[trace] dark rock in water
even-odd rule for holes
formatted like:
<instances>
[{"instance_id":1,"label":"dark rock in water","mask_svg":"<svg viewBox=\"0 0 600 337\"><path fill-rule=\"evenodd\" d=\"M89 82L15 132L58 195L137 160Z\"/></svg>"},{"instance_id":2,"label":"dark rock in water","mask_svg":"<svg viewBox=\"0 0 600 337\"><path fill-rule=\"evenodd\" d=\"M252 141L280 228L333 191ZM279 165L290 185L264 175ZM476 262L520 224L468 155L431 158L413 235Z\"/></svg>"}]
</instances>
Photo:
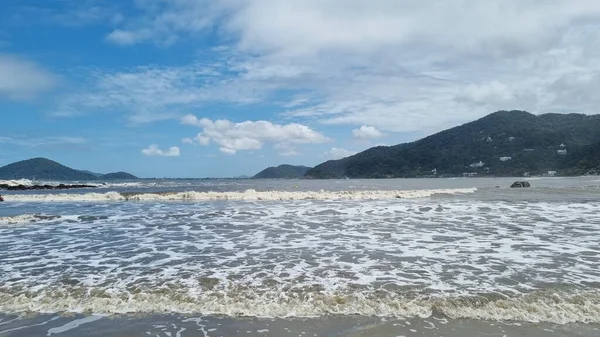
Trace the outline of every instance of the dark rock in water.
<instances>
[{"instance_id":1,"label":"dark rock in water","mask_svg":"<svg viewBox=\"0 0 600 337\"><path fill-rule=\"evenodd\" d=\"M64 189L87 188L93 188L97 187L93 185L77 184L69 185L65 184L53 185L33 185L29 186L23 185L16 185L16 186L5 184L0 184L0 190L18 191L31 190L60 190Z\"/></svg>"},{"instance_id":2,"label":"dark rock in water","mask_svg":"<svg viewBox=\"0 0 600 337\"><path fill-rule=\"evenodd\" d=\"M527 181L516 181L509 187L514 188L524 188L531 187L530 183Z\"/></svg>"}]
</instances>

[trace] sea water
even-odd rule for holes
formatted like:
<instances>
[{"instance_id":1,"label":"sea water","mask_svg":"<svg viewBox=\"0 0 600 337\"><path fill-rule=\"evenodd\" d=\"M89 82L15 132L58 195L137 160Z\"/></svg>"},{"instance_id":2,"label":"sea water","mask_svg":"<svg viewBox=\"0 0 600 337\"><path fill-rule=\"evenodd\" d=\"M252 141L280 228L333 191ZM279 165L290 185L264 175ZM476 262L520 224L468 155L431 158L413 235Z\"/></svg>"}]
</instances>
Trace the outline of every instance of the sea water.
<instances>
[{"instance_id":1,"label":"sea water","mask_svg":"<svg viewBox=\"0 0 600 337\"><path fill-rule=\"evenodd\" d=\"M222 336L241 335L282 336L314 335L323 336L436 336L536 334L540 336L565 333L598 336L600 319L600 177L531 178L532 189L508 189L514 179L283 180L146 180L100 184L91 190L5 192L5 202L0 204L0 336L64 335L125 336Z\"/></svg>"}]
</instances>

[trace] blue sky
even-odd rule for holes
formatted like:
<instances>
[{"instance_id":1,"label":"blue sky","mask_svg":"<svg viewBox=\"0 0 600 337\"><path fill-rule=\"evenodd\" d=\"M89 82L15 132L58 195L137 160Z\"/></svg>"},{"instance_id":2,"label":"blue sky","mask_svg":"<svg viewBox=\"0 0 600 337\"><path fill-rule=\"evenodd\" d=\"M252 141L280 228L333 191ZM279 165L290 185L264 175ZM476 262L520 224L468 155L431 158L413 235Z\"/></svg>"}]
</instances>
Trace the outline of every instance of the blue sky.
<instances>
[{"instance_id":1,"label":"blue sky","mask_svg":"<svg viewBox=\"0 0 600 337\"><path fill-rule=\"evenodd\" d=\"M379 144L390 145L412 140L483 116L498 109L524 109L535 113L556 112L597 113L600 100L600 4L596 1L492 1L300 0L278 1L256 0L146 0L124 1L92 0L3 0L0 20L0 165L32 157L46 157L76 168L105 172L124 170L143 177L221 177L253 174L268 166L284 163L314 165L329 159L340 158Z\"/></svg>"}]
</instances>

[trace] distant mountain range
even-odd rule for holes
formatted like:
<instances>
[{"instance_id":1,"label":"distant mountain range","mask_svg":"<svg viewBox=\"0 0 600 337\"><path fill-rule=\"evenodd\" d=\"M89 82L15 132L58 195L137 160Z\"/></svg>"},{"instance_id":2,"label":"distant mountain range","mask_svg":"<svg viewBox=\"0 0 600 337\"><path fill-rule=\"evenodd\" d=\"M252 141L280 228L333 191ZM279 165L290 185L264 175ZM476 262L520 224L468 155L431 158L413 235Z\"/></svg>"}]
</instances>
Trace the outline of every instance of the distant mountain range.
<instances>
[{"instance_id":1,"label":"distant mountain range","mask_svg":"<svg viewBox=\"0 0 600 337\"><path fill-rule=\"evenodd\" d=\"M269 167L260 172L253 177L255 179L291 179L302 178L310 168L305 166L296 166L283 164L276 167Z\"/></svg>"},{"instance_id":2,"label":"distant mountain range","mask_svg":"<svg viewBox=\"0 0 600 337\"><path fill-rule=\"evenodd\" d=\"M514 176L551 174L564 175L577 175L600 172L600 115L566 114L552 114L536 115L523 111L498 111L478 120L440 132L417 141L388 147L384 146L375 147L343 159L327 161L307 171L304 178L383 178L406 177L448 176Z\"/></svg>"},{"instance_id":3,"label":"distant mountain range","mask_svg":"<svg viewBox=\"0 0 600 337\"><path fill-rule=\"evenodd\" d=\"M267 168L253 178L300 178L317 179L340 178L396 178L462 176L516 176L539 175L579 175L600 173L600 115L568 114L551 114L535 115L524 111L515 110L511 111L498 111L475 121L443 131L413 142L390 146L378 146L339 160L330 160L309 169L303 174L299 167L288 165Z\"/></svg>"},{"instance_id":4,"label":"distant mountain range","mask_svg":"<svg viewBox=\"0 0 600 337\"><path fill-rule=\"evenodd\" d=\"M392 146L377 146L343 159L327 161L312 168L304 166L282 165L265 169L252 177L258 179L274 178L285 179L307 178L312 179L341 178L390 178L467 176L579 175L600 173L600 115L568 114L550 114L536 115L523 111L498 111L475 121L440 132L416 141ZM121 172L102 174L70 168L45 158L34 158L0 167L0 179L77 180L115 180L138 179L129 173Z\"/></svg>"},{"instance_id":5,"label":"distant mountain range","mask_svg":"<svg viewBox=\"0 0 600 337\"><path fill-rule=\"evenodd\" d=\"M135 176L124 172L120 172L105 174L100 174L82 170L73 169L46 158L34 158L32 159L17 162L1 167L0 168L0 179L4 180L19 179L54 180L75 180L79 181L102 180L121 180L138 179Z\"/></svg>"}]
</instances>

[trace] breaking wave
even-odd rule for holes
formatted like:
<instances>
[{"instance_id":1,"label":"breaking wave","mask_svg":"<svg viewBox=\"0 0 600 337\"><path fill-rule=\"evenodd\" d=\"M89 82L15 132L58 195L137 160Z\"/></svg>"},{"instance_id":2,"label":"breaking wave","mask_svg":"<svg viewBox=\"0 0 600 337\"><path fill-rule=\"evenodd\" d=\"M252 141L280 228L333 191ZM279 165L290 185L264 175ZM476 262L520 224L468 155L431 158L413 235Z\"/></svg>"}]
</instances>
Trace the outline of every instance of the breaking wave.
<instances>
[{"instance_id":1,"label":"breaking wave","mask_svg":"<svg viewBox=\"0 0 600 337\"><path fill-rule=\"evenodd\" d=\"M0 180L0 185L17 186L21 185L26 186L30 186L34 185L34 182L32 180L24 179L19 179L17 180Z\"/></svg>"},{"instance_id":2,"label":"breaking wave","mask_svg":"<svg viewBox=\"0 0 600 337\"><path fill-rule=\"evenodd\" d=\"M39 201L199 201L222 200L257 201L282 200L347 200L409 198L419 198L428 197L438 194L461 194L474 193L477 188L463 188L460 189L401 190L347 191L258 191L251 189L243 191L221 192L198 192L194 191L180 192L148 193L123 193L115 192L78 194L72 193L50 194L18 194L7 196L6 201L34 202Z\"/></svg>"},{"instance_id":3,"label":"breaking wave","mask_svg":"<svg viewBox=\"0 0 600 337\"><path fill-rule=\"evenodd\" d=\"M11 289L0 289L0 311L8 313L30 312L35 313L89 313L105 315L122 314L146 314L171 313L257 317L315 317L327 315L353 315L391 317L429 317L433 315L443 315L453 319L466 318L502 321L547 322L563 324L574 322L600 323L600 296L599 292L574 293L546 290L534 292L516 297L507 297L496 294L477 296L444 297L408 296L400 294L376 292L366 293L326 293L310 290L259 292L252 289L243 289L224 291L204 291L200 289L176 288L171 284L158 289L146 289L134 288L129 292L121 292L105 288L71 286L30 292Z\"/></svg>"},{"instance_id":4,"label":"breaking wave","mask_svg":"<svg viewBox=\"0 0 600 337\"><path fill-rule=\"evenodd\" d=\"M8 216L4 216L0 217L0 225L11 225L28 223L43 220L51 220L59 217L57 216L51 216L36 214L20 214L22 215Z\"/></svg>"}]
</instances>

